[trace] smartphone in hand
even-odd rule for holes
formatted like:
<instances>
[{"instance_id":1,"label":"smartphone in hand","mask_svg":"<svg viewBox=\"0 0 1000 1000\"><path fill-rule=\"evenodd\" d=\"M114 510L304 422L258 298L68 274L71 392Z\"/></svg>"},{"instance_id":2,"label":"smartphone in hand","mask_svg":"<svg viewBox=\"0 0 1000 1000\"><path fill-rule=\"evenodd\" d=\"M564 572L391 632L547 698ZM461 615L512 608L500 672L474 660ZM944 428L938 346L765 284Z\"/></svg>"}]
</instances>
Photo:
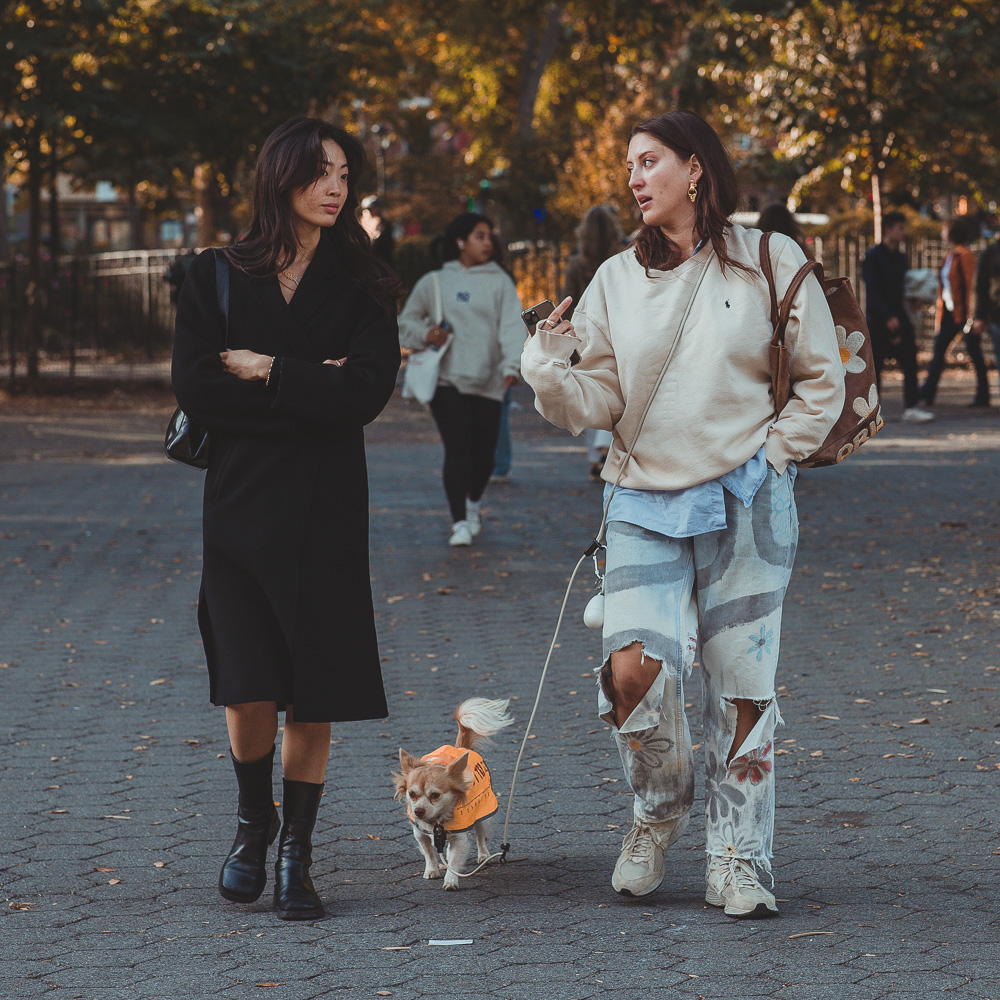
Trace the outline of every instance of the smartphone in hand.
<instances>
[{"instance_id":1,"label":"smartphone in hand","mask_svg":"<svg viewBox=\"0 0 1000 1000\"><path fill-rule=\"evenodd\" d=\"M548 298L541 302L523 311L521 317L528 330L529 336L534 335L538 323L550 316L556 308L555 304ZM575 349L570 358L571 365L576 365L580 360L580 355Z\"/></svg>"},{"instance_id":2,"label":"smartphone in hand","mask_svg":"<svg viewBox=\"0 0 1000 1000\"><path fill-rule=\"evenodd\" d=\"M538 323L549 317L556 308L554 303L550 299L546 299L541 302L521 312L521 317L528 330L529 336L534 335Z\"/></svg>"}]
</instances>

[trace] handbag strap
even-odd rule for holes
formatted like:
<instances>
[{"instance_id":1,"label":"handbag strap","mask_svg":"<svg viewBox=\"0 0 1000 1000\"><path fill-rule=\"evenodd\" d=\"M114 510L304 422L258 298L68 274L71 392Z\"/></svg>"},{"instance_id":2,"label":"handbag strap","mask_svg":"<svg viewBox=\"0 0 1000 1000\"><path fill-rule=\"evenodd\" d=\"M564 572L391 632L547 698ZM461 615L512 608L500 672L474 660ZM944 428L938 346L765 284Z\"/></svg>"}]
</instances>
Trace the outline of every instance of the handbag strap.
<instances>
[{"instance_id":1,"label":"handbag strap","mask_svg":"<svg viewBox=\"0 0 1000 1000\"><path fill-rule=\"evenodd\" d=\"M222 249L214 248L216 271L216 285L218 309L223 322L224 332L224 347L228 351L229 313L229 301L230 273L228 259Z\"/></svg>"},{"instance_id":2,"label":"handbag strap","mask_svg":"<svg viewBox=\"0 0 1000 1000\"><path fill-rule=\"evenodd\" d=\"M626 467L638 442L644 424L656 394L664 378L670 362L676 350L683 330L691 311L698 291L711 265L715 251L710 249L705 263L695 283L677 329L674 339L639 420L633 439L622 462L617 476L605 504L601 524L594 542L588 550L589 555L603 547L608 515L612 498L623 476Z\"/></svg>"},{"instance_id":3,"label":"handbag strap","mask_svg":"<svg viewBox=\"0 0 1000 1000\"><path fill-rule=\"evenodd\" d=\"M784 346L785 331L798 290L810 273L817 273L817 278L822 282L824 277L822 264L817 261L806 261L794 275L779 305L777 298L776 287L769 246L771 233L767 232L762 235L760 242L760 262L761 270L768 284L771 306L771 319L773 330L771 345L775 347Z\"/></svg>"},{"instance_id":4,"label":"handbag strap","mask_svg":"<svg viewBox=\"0 0 1000 1000\"><path fill-rule=\"evenodd\" d=\"M444 320L440 283L439 276L439 272L433 271L431 274L434 302L434 321L436 325L440 325Z\"/></svg>"}]
</instances>

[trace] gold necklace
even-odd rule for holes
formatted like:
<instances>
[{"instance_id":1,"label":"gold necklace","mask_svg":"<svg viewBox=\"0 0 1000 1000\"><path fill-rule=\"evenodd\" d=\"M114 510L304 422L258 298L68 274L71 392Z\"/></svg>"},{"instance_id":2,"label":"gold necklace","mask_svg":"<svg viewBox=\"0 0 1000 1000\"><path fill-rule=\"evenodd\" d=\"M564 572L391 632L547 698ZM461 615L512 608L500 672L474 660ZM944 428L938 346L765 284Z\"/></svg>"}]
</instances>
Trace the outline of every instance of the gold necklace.
<instances>
[{"instance_id":1,"label":"gold necklace","mask_svg":"<svg viewBox=\"0 0 1000 1000\"><path fill-rule=\"evenodd\" d=\"M287 270L281 271L282 276L283 275L293 282L296 288L297 288L304 275L305 271L312 259L312 257L305 258L306 267L303 269L303 273L297 277Z\"/></svg>"}]
</instances>

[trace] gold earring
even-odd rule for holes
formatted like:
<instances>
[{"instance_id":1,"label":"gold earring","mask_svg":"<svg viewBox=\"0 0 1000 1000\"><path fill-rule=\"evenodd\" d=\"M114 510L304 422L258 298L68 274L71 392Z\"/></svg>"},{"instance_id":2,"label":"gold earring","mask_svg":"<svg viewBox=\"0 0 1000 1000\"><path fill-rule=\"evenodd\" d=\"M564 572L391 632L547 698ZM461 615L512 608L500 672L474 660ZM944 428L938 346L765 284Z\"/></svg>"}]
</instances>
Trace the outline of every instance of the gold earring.
<instances>
[{"instance_id":1,"label":"gold earring","mask_svg":"<svg viewBox=\"0 0 1000 1000\"><path fill-rule=\"evenodd\" d=\"M693 203L696 201L697 195L697 183L694 179L690 183L688 191L688 197L690 202Z\"/></svg>"}]
</instances>

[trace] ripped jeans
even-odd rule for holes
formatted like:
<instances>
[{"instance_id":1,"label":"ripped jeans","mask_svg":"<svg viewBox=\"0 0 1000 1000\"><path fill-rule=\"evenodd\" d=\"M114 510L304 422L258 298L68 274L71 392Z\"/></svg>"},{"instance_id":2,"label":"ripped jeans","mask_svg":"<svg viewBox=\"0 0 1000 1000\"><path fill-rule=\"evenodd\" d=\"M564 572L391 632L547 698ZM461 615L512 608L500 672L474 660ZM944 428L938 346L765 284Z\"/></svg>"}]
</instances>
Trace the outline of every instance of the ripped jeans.
<instances>
[{"instance_id":1,"label":"ripped jeans","mask_svg":"<svg viewBox=\"0 0 1000 1000\"><path fill-rule=\"evenodd\" d=\"M727 528L677 540L622 521L609 522L606 541L604 659L599 686L599 716L611 725L634 800L635 818L656 824L685 816L694 801L694 760L682 689L700 648L706 776L706 853L742 857L771 872L774 813L773 733L782 721L773 687L779 650L782 605L797 547L798 527L791 477L769 471L750 508L726 491ZM619 731L606 687L612 653L639 641L645 655L662 663L659 675ZM733 699L752 699L763 712L759 721L727 766L736 730L737 709Z\"/></svg>"}]
</instances>

